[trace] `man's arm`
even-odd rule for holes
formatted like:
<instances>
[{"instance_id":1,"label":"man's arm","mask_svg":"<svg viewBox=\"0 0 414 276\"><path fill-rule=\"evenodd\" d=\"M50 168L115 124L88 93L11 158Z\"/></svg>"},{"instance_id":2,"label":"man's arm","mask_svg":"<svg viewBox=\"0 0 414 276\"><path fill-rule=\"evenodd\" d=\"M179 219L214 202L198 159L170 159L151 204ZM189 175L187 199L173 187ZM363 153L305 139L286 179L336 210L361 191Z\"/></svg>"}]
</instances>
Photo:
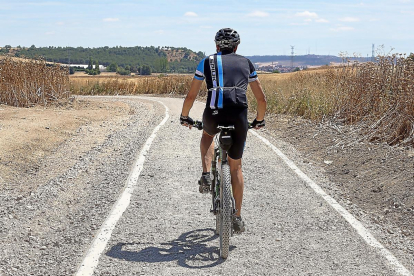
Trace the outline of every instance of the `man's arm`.
<instances>
[{"instance_id":1,"label":"man's arm","mask_svg":"<svg viewBox=\"0 0 414 276\"><path fill-rule=\"evenodd\" d=\"M201 87L203 81L194 78L192 81L189 92L188 93L184 101L182 110L181 115L184 116L188 116L191 109Z\"/></svg>"},{"instance_id":2,"label":"man's arm","mask_svg":"<svg viewBox=\"0 0 414 276\"><path fill-rule=\"evenodd\" d=\"M266 98L263 92L259 79L256 79L258 80L249 83L253 93L257 101L257 114L256 119L257 121L261 121L264 120L265 113L266 109L267 101L266 103Z\"/></svg>"}]
</instances>

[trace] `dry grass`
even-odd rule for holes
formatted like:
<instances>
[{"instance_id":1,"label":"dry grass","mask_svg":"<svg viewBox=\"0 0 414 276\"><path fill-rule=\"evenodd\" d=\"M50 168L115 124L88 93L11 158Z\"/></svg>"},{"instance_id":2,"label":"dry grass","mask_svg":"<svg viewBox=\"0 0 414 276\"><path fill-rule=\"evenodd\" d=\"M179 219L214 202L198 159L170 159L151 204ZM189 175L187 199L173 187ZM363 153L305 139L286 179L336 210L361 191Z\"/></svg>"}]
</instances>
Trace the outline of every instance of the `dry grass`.
<instances>
[{"instance_id":1,"label":"dry grass","mask_svg":"<svg viewBox=\"0 0 414 276\"><path fill-rule=\"evenodd\" d=\"M363 122L368 126L366 139L386 141L391 144L403 143L408 144L413 144L414 130L414 99L413 95L414 79L414 64L412 60L398 55L380 57L378 63L349 64L339 67L335 67L285 74L264 74L259 76L268 101L268 113L278 113L296 115L315 120L334 120L349 124ZM71 89L73 93L83 95L169 94L170 95L186 95L190 87L192 75L178 75L176 76L160 76L110 77L106 78L98 77L80 77L72 78ZM254 108L256 103L250 91L248 95L250 104ZM201 96L205 96L205 87L203 87Z\"/></svg>"},{"instance_id":2,"label":"dry grass","mask_svg":"<svg viewBox=\"0 0 414 276\"><path fill-rule=\"evenodd\" d=\"M356 64L310 72L304 71L291 74L278 75L266 75L260 76L261 81L268 100L268 112L297 115L316 120L333 119L350 124L364 122L368 126L365 138L372 140L385 141L392 145L398 143L414 145L414 62L400 55L392 55L390 56L380 57L377 63ZM255 105L254 97L249 93L250 102Z\"/></svg>"},{"instance_id":3,"label":"dry grass","mask_svg":"<svg viewBox=\"0 0 414 276\"><path fill-rule=\"evenodd\" d=\"M348 64L341 67L329 68L285 74L264 74L259 76L268 101L268 113L276 113L296 115L315 120L333 120L348 124L363 122L367 127L365 139L386 141L390 144L414 144L414 61L399 55L392 55L379 58L377 63ZM50 67L40 61L30 61L22 62L7 58L0 61L0 103L16 106L30 106L37 103L46 104L57 99L69 97L68 87L69 83L66 70L56 67ZM96 77L71 77L70 92L80 95L122 95L151 94L186 95L190 87L192 75L177 75L161 76L140 76L122 77L118 76ZM256 104L251 92L248 93L250 105L254 108ZM205 84L200 95L205 96Z\"/></svg>"},{"instance_id":4,"label":"dry grass","mask_svg":"<svg viewBox=\"0 0 414 276\"><path fill-rule=\"evenodd\" d=\"M193 76L191 75L176 75L166 76L160 75L158 76L138 76L128 77L114 76L105 78L97 77L81 77L71 78L71 90L74 94L83 95L125 95L148 94L186 95L188 93ZM202 91L207 90L203 86Z\"/></svg>"},{"instance_id":5,"label":"dry grass","mask_svg":"<svg viewBox=\"0 0 414 276\"><path fill-rule=\"evenodd\" d=\"M24 61L10 58L5 58L0 61L0 103L18 107L28 107L37 104L47 105L50 102L69 97L69 84L68 71L58 66L49 66L43 61L28 60Z\"/></svg>"}]
</instances>

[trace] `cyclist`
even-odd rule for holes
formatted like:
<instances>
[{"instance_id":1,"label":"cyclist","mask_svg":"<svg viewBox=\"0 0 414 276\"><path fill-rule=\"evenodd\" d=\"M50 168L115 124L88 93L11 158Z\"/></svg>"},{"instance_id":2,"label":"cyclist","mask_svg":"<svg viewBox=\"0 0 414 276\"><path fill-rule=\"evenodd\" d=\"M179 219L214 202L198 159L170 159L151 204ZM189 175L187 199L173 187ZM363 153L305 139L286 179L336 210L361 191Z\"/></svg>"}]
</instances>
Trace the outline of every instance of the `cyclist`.
<instances>
[{"instance_id":1,"label":"cyclist","mask_svg":"<svg viewBox=\"0 0 414 276\"><path fill-rule=\"evenodd\" d=\"M216 33L215 40L217 53L204 58L199 64L187 95L184 101L180 119L180 123L191 128L194 122L188 115L204 80L206 81L208 92L207 102L203 115L203 132L200 145L203 172L198 184L202 186L200 191L208 192L211 183L210 174L211 163L214 153L213 137L219 132L218 125L234 125L235 129L233 133L233 145L228 151L228 161L230 168L232 188L236 206L236 215L233 220L233 227L236 232L245 232L245 226L241 216L241 212L244 184L242 170L242 157L248 129L246 89L249 84L257 101L257 114L252 124L257 130L265 125L264 117L266 108L266 99L254 67L250 60L236 53L240 40L239 34L231 28L223 28Z\"/></svg>"}]
</instances>

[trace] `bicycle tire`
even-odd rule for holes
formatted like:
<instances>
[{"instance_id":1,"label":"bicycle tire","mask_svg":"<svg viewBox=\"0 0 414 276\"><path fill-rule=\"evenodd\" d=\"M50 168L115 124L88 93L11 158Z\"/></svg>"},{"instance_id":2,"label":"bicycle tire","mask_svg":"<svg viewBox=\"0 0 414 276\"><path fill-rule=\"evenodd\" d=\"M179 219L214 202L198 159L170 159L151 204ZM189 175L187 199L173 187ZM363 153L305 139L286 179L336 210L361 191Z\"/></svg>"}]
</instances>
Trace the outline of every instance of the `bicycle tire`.
<instances>
[{"instance_id":1,"label":"bicycle tire","mask_svg":"<svg viewBox=\"0 0 414 276\"><path fill-rule=\"evenodd\" d=\"M219 200L220 192L220 177L219 170L216 168L221 165L220 158L219 159L220 153L219 148L215 148L214 157L211 168L212 168L213 178L213 184L214 184L211 192L212 196L212 206L215 216L216 225L215 230L215 234L218 235L220 234L220 204Z\"/></svg>"},{"instance_id":2,"label":"bicycle tire","mask_svg":"<svg viewBox=\"0 0 414 276\"><path fill-rule=\"evenodd\" d=\"M218 235L220 234L220 213L219 213L217 214L216 215L216 225L215 234Z\"/></svg>"},{"instance_id":3,"label":"bicycle tire","mask_svg":"<svg viewBox=\"0 0 414 276\"><path fill-rule=\"evenodd\" d=\"M225 259L228 257L229 251L230 240L232 228L232 190L231 183L230 168L228 164L223 164L222 166L221 191L220 195L221 199L220 204L221 202L220 215L220 256Z\"/></svg>"}]
</instances>

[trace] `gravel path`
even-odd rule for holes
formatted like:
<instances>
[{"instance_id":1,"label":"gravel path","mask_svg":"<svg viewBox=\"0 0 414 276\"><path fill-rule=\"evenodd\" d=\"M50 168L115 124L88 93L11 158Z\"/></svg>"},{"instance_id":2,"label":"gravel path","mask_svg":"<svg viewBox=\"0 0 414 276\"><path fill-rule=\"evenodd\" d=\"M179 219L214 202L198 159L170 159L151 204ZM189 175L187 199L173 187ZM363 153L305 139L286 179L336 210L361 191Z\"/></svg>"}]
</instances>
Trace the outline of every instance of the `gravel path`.
<instances>
[{"instance_id":1,"label":"gravel path","mask_svg":"<svg viewBox=\"0 0 414 276\"><path fill-rule=\"evenodd\" d=\"M350 225L286 166L272 151L255 137L249 134L244 157L245 193L242 214L247 224L246 233L232 237L229 260L223 261L218 257L218 238L213 232L214 216L210 214L210 197L198 193L197 180L200 174L199 141L202 132L181 127L178 120L183 99L161 99L170 109L170 118L159 131L148 154L129 207L118 222L95 270L94 275L343 275L398 275L384 258L373 248L367 245ZM0 274L11 275L73 275L81 262L93 238L124 186L134 159L154 128L163 119L165 110L161 104L145 100L125 97L121 98L137 108L126 127L113 131L104 142L77 158L75 164L62 174L42 185L40 189L26 198L18 199L5 196L1 204L1 236L1 243L5 253L0 258ZM191 114L195 118L201 118L203 104L196 103ZM72 147L83 138L79 135L66 147ZM287 145L283 145L282 151L294 150Z\"/></svg>"},{"instance_id":2,"label":"gravel path","mask_svg":"<svg viewBox=\"0 0 414 276\"><path fill-rule=\"evenodd\" d=\"M100 127L105 129L105 138L102 143L95 144L87 151L78 153L77 148L83 147L84 138L98 131L90 126L85 126L78 130L78 134L69 141L60 146L53 155L46 159L37 173L26 180L43 182L37 190L26 196L2 195L0 208L0 242L2 249L2 253L0 257L0 275L59 275L73 275L93 237L105 218L123 187L136 154L151 132L154 125L158 124L165 112L163 107L142 101L124 100L133 106L134 114L120 126L113 126L110 122ZM54 171L52 179L48 178L50 171ZM67 168L66 163L72 165Z\"/></svg>"}]
</instances>

